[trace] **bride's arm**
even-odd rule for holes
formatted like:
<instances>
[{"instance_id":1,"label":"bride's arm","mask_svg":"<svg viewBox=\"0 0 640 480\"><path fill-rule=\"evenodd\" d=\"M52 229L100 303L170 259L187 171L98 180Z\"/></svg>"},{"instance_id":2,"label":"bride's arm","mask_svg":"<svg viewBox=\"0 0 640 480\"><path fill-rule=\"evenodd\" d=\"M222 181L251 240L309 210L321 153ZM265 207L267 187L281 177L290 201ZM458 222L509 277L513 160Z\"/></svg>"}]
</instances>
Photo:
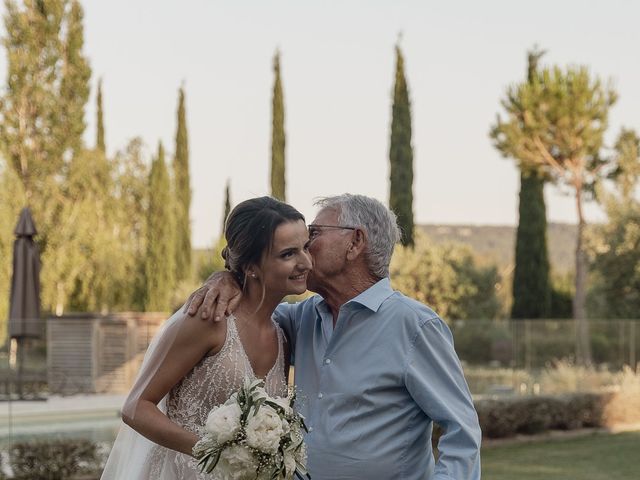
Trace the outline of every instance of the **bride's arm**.
<instances>
[{"instance_id":1,"label":"bride's arm","mask_svg":"<svg viewBox=\"0 0 640 480\"><path fill-rule=\"evenodd\" d=\"M151 380L141 394L132 417L123 414L123 421L132 428L150 440L167 448L191 455L193 446L199 439L195 434L183 428L169 419L157 406L173 387L209 352L217 352L222 346L226 333L226 322L203 322L198 318L185 315L175 339Z\"/></svg>"}]
</instances>

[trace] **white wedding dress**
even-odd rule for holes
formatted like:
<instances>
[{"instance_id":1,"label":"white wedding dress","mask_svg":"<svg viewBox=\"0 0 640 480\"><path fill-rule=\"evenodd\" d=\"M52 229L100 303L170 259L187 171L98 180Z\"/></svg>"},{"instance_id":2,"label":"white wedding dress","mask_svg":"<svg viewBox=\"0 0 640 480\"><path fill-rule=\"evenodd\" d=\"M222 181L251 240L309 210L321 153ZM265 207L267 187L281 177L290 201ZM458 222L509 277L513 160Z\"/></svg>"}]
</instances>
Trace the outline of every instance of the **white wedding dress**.
<instances>
[{"instance_id":1,"label":"white wedding dress","mask_svg":"<svg viewBox=\"0 0 640 480\"><path fill-rule=\"evenodd\" d=\"M230 315L227 319L227 333L223 347L217 354L205 357L172 389L159 406L173 422L200 436L207 417L212 408L223 403L242 386L245 378L256 378L248 357L241 342L234 317ZM223 477L215 470L210 474L204 474L199 471L196 460L190 456L155 444L143 437L123 423L103 473L101 480L217 480ZM284 371L284 334L276 324L278 343L278 355L275 363L264 379L267 393L272 396L287 396L287 387Z\"/></svg>"}]
</instances>

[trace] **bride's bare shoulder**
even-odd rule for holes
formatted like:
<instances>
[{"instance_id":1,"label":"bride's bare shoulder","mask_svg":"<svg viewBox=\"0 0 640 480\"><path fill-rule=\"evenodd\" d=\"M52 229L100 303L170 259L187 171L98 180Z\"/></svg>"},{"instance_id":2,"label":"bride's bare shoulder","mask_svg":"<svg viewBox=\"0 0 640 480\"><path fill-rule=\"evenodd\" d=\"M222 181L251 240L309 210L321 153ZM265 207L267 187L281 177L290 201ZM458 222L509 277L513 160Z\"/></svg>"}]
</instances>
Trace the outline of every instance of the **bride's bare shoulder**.
<instances>
[{"instance_id":1,"label":"bride's bare shoulder","mask_svg":"<svg viewBox=\"0 0 640 480\"><path fill-rule=\"evenodd\" d=\"M192 316L185 313L180 320L178 337L179 343L186 344L191 344L196 343L204 345L209 349L215 349L222 346L226 337L227 325L227 320L223 319L220 321L214 321L210 319L203 319L200 314Z\"/></svg>"}]
</instances>

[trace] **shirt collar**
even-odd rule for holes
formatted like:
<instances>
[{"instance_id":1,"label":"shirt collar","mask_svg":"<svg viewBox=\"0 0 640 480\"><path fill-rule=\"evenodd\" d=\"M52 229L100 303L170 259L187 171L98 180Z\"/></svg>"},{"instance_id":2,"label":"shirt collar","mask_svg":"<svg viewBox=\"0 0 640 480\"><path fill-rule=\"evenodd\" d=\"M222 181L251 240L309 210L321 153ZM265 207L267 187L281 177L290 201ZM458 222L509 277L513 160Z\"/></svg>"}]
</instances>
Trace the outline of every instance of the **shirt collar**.
<instances>
[{"instance_id":1,"label":"shirt collar","mask_svg":"<svg viewBox=\"0 0 640 480\"><path fill-rule=\"evenodd\" d=\"M382 303L394 293L394 291L391 287L389 278L385 277L346 303L347 304L356 303L369 309L374 312L378 311ZM330 310L324 299L318 294L318 300L315 305L317 313L330 313Z\"/></svg>"},{"instance_id":2,"label":"shirt collar","mask_svg":"<svg viewBox=\"0 0 640 480\"><path fill-rule=\"evenodd\" d=\"M377 312L383 302L395 292L392 290L389 277L385 277L346 303L357 303L369 309L374 312Z\"/></svg>"}]
</instances>

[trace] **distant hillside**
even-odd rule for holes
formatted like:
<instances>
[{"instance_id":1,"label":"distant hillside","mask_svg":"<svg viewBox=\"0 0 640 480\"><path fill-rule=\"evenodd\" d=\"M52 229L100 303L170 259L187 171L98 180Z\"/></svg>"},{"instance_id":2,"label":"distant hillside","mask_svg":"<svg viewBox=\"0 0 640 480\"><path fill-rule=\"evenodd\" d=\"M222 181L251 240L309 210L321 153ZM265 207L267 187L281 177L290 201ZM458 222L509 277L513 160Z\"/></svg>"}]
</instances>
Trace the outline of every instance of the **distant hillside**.
<instances>
[{"instance_id":1,"label":"distant hillside","mask_svg":"<svg viewBox=\"0 0 640 480\"><path fill-rule=\"evenodd\" d=\"M507 268L513 265L516 228L511 226L446 225L419 225L436 243L455 242L466 244L481 256L493 261L503 268ZM573 270L575 258L576 234L577 229L576 225L560 223L549 223L548 228L548 235L547 239L550 255L550 261L554 272L561 273Z\"/></svg>"},{"instance_id":2,"label":"distant hillside","mask_svg":"<svg viewBox=\"0 0 640 480\"><path fill-rule=\"evenodd\" d=\"M423 229L436 243L456 242L469 245L476 253L490 261L498 264L502 270L513 266L515 235L515 227L509 226L448 225L427 225L417 225L417 228ZM574 269L576 236L576 225L560 223L549 223L548 228L548 242L550 253L550 259L553 271L557 273L565 273ZM211 249L194 249L194 270L198 271L199 267L212 253Z\"/></svg>"}]
</instances>

